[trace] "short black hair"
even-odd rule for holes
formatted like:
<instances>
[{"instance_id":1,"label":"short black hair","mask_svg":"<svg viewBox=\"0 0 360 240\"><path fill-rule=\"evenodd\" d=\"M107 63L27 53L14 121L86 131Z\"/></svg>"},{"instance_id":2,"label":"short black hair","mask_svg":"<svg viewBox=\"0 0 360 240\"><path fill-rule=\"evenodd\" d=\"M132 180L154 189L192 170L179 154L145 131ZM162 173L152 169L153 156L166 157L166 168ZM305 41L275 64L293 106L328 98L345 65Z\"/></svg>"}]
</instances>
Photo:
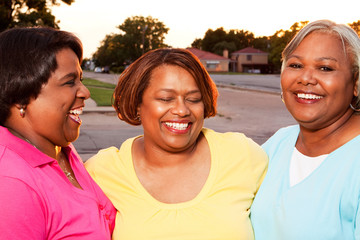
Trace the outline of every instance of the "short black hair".
<instances>
[{"instance_id":1,"label":"short black hair","mask_svg":"<svg viewBox=\"0 0 360 240\"><path fill-rule=\"evenodd\" d=\"M52 28L38 27L30 28L13 28L0 33L0 125L4 126L4 122L8 119L10 112L10 107L16 104L27 105L31 98L36 98L39 94L43 85L47 83L51 75L57 68L56 54L63 49L68 48L74 51L81 64L82 58L83 50L81 41L74 34L64 31L57 30Z\"/></svg>"}]
</instances>

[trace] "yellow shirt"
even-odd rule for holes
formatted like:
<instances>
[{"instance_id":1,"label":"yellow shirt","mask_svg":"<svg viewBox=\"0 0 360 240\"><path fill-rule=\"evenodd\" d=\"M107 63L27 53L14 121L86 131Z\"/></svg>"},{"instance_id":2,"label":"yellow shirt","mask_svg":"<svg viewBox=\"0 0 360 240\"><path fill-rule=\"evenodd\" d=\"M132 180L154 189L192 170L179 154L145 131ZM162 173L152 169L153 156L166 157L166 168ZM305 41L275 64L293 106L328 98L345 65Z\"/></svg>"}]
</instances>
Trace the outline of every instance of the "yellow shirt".
<instances>
[{"instance_id":1,"label":"yellow shirt","mask_svg":"<svg viewBox=\"0 0 360 240\"><path fill-rule=\"evenodd\" d=\"M159 202L148 193L137 178L134 168L131 153L132 144L135 138L128 139L124 142L119 150L114 147L102 150L92 158L86 162L86 167L90 174L103 190L113 203L117 211L116 224L112 239L125 240L186 240L190 239L199 240L219 239L223 240L254 239L253 232L249 217L251 204L266 172L268 161L265 152L252 140L239 133L218 133L208 129L202 129L210 148L211 154L211 169L207 180L199 194L193 199L184 203L170 204Z\"/></svg>"}]
</instances>

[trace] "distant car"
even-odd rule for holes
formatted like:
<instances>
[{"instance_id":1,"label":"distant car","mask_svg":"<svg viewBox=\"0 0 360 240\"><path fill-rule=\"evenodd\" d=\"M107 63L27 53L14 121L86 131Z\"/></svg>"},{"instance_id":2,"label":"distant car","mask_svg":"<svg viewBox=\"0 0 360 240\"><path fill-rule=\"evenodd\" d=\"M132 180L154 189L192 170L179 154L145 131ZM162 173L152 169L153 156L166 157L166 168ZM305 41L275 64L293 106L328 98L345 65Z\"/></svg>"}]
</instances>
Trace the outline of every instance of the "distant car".
<instances>
[{"instance_id":1,"label":"distant car","mask_svg":"<svg viewBox=\"0 0 360 240\"><path fill-rule=\"evenodd\" d=\"M102 68L100 67L95 67L94 72L99 73L103 72L102 71Z\"/></svg>"},{"instance_id":2,"label":"distant car","mask_svg":"<svg viewBox=\"0 0 360 240\"><path fill-rule=\"evenodd\" d=\"M109 73L109 68L110 67L106 66L102 68L102 73Z\"/></svg>"}]
</instances>

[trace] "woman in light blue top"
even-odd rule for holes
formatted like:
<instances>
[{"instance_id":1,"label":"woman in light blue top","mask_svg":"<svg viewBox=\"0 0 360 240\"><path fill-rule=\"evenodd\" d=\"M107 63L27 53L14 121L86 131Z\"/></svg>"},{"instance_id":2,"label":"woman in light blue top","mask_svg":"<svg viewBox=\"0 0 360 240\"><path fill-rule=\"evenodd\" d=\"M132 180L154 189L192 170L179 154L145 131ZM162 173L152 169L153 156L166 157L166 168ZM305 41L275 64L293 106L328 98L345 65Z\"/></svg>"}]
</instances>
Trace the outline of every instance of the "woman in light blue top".
<instances>
[{"instance_id":1,"label":"woman in light blue top","mask_svg":"<svg viewBox=\"0 0 360 240\"><path fill-rule=\"evenodd\" d=\"M257 240L308 239L360 239L360 215L359 211L360 181L360 125L359 82L360 40L357 34L350 27L327 20L321 20L310 23L302 29L284 49L281 82L284 103L298 124L280 130L263 145L269 156L269 165L268 172L251 208L251 218Z\"/></svg>"}]
</instances>

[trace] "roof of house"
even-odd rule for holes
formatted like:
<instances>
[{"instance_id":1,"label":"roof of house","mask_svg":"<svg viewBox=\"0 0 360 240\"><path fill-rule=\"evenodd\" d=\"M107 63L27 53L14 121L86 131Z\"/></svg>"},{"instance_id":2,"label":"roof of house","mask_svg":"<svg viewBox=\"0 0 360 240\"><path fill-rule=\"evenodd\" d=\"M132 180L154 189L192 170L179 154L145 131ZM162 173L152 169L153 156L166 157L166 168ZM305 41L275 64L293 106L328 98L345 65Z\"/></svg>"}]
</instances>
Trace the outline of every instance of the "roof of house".
<instances>
[{"instance_id":1,"label":"roof of house","mask_svg":"<svg viewBox=\"0 0 360 240\"><path fill-rule=\"evenodd\" d=\"M234 52L231 54L250 54L248 53L253 54L269 54L265 52L258 49L256 49L252 47L248 47Z\"/></svg>"},{"instance_id":2,"label":"roof of house","mask_svg":"<svg viewBox=\"0 0 360 240\"><path fill-rule=\"evenodd\" d=\"M198 57L201 60L226 60L230 61L230 59L218 55L210 52L205 51L195 48L187 48L187 50L188 50Z\"/></svg>"}]
</instances>

